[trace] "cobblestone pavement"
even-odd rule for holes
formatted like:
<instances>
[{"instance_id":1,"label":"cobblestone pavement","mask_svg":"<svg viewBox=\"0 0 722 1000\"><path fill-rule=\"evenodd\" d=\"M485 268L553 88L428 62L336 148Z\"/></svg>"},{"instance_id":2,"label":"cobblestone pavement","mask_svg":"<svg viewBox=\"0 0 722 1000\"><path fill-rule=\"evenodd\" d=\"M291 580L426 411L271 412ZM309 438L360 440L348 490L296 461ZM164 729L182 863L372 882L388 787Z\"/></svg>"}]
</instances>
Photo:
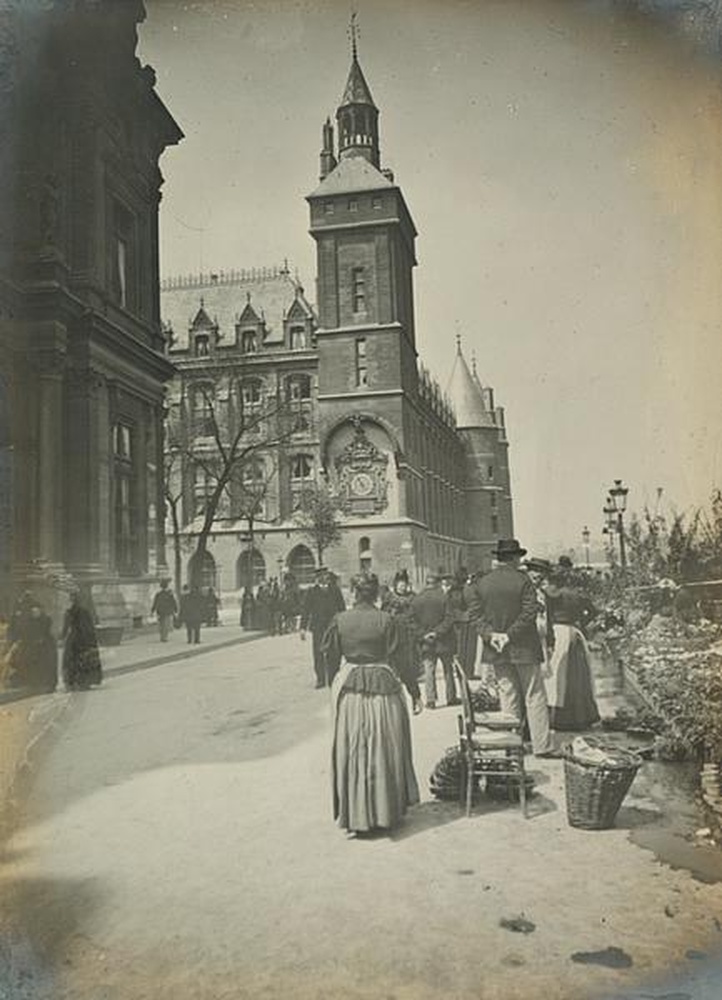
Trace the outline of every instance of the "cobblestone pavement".
<instances>
[{"instance_id":1,"label":"cobblestone pavement","mask_svg":"<svg viewBox=\"0 0 722 1000\"><path fill-rule=\"evenodd\" d=\"M657 829L675 805L650 765L638 777L612 831L586 832L570 828L566 821L561 761L530 762L537 784L527 821L508 803L481 802L468 820L455 803L435 802L426 790L433 763L456 738L455 709L444 708L413 718L414 753L423 799L393 836L363 841L349 839L332 824L329 785L330 704L327 692L314 690L309 645L293 634L220 649L144 671L109 676L103 688L71 697L50 751L39 761L19 827L6 845L0 890L7 932L1 943L6 995L14 1000L210 1000L277 997L424 1000L473 997L485 1000L678 997L719 1000L717 959L722 949L722 887L669 867L629 839L642 831Z\"/></svg>"}]
</instances>

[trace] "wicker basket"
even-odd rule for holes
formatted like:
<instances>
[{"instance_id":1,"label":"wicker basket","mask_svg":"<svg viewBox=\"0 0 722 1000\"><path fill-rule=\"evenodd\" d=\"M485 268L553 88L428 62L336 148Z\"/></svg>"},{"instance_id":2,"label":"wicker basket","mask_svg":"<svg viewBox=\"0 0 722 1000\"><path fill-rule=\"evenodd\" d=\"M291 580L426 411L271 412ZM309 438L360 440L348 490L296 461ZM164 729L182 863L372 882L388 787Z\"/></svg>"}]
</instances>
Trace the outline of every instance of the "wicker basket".
<instances>
[{"instance_id":1,"label":"wicker basket","mask_svg":"<svg viewBox=\"0 0 722 1000\"><path fill-rule=\"evenodd\" d=\"M573 827L592 830L608 829L613 826L620 807L642 762L636 754L614 748L615 766L609 766L584 762L573 756L571 749L568 745L564 750L565 787L568 822Z\"/></svg>"}]
</instances>

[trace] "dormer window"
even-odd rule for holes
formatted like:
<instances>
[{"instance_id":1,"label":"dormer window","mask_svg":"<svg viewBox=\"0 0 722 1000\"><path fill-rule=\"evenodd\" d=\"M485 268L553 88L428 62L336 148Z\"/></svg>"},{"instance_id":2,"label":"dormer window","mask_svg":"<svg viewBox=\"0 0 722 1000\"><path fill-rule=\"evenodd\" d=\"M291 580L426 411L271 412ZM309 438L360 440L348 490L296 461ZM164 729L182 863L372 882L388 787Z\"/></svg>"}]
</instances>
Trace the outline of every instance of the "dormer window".
<instances>
[{"instance_id":1,"label":"dormer window","mask_svg":"<svg viewBox=\"0 0 722 1000\"><path fill-rule=\"evenodd\" d=\"M290 330L290 346L292 350L303 350L306 346L306 332L304 327L300 326L293 326Z\"/></svg>"},{"instance_id":2,"label":"dormer window","mask_svg":"<svg viewBox=\"0 0 722 1000\"><path fill-rule=\"evenodd\" d=\"M252 330L243 330L241 337L241 348L243 352L248 354L252 353L256 353L258 349L256 332Z\"/></svg>"},{"instance_id":3,"label":"dormer window","mask_svg":"<svg viewBox=\"0 0 722 1000\"><path fill-rule=\"evenodd\" d=\"M205 334L201 335L197 335L195 340L196 352L196 356L201 357L205 357L209 356L209 340L208 335Z\"/></svg>"}]
</instances>

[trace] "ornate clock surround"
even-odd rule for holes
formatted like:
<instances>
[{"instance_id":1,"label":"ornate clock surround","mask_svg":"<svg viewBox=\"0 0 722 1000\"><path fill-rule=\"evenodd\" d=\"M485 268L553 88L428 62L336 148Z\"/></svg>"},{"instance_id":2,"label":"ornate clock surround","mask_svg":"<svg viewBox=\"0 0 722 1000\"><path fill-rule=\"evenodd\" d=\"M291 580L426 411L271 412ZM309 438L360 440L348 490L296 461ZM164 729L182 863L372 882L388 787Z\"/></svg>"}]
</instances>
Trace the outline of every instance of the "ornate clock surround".
<instances>
[{"instance_id":1,"label":"ornate clock surround","mask_svg":"<svg viewBox=\"0 0 722 1000\"><path fill-rule=\"evenodd\" d=\"M345 514L357 516L368 516L380 513L388 507L388 482L387 477L388 455L383 452L368 438L360 415L354 415L349 421L354 427L354 436L335 459L334 463L337 475L337 491L339 501Z\"/></svg>"}]
</instances>

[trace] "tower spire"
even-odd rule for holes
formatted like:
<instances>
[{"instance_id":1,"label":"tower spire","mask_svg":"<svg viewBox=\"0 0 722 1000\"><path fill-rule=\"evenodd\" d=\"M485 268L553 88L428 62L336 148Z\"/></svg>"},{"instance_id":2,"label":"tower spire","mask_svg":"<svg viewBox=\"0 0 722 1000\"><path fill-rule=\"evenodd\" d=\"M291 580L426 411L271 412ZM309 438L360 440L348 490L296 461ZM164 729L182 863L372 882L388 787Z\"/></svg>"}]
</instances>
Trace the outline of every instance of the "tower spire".
<instances>
[{"instance_id":1,"label":"tower spire","mask_svg":"<svg viewBox=\"0 0 722 1000\"><path fill-rule=\"evenodd\" d=\"M349 30L349 36L351 43L351 47L352 61L356 62L358 56L357 45L358 37L357 12L353 6L351 12Z\"/></svg>"},{"instance_id":2,"label":"tower spire","mask_svg":"<svg viewBox=\"0 0 722 1000\"><path fill-rule=\"evenodd\" d=\"M378 112L358 60L358 40L359 34L356 9L352 9L348 33L351 44L352 61L348 77L341 101L336 114L338 130L338 154L339 160L349 156L360 156L366 159L379 169L380 165L378 126Z\"/></svg>"}]
</instances>

